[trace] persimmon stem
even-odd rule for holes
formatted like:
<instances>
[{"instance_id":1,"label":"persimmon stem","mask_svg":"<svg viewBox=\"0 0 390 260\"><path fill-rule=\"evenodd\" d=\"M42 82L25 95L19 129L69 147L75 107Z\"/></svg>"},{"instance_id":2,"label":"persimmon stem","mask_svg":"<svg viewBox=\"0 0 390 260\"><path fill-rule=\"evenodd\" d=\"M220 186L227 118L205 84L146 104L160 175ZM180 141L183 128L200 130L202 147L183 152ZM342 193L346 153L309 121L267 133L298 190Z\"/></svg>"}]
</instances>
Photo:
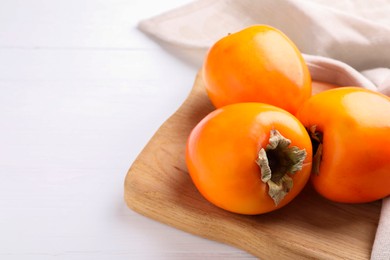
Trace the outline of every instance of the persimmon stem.
<instances>
[{"instance_id":1,"label":"persimmon stem","mask_svg":"<svg viewBox=\"0 0 390 260\"><path fill-rule=\"evenodd\" d=\"M259 151L257 160L256 161L260 168L261 172L261 180L268 185L268 194L273 200L276 206L278 205L293 187L293 180L290 176L301 170L307 154L305 149L300 149L296 146L291 146L290 148L291 141L280 134L281 133L274 129L270 131L269 142L265 149L263 148Z\"/></svg>"},{"instance_id":2,"label":"persimmon stem","mask_svg":"<svg viewBox=\"0 0 390 260\"><path fill-rule=\"evenodd\" d=\"M312 172L317 175L319 175L320 168L320 164L322 159L323 147L323 135L321 132L317 131L317 127L318 126L314 125L309 128L309 133L312 141L314 154L313 159L313 165Z\"/></svg>"}]
</instances>

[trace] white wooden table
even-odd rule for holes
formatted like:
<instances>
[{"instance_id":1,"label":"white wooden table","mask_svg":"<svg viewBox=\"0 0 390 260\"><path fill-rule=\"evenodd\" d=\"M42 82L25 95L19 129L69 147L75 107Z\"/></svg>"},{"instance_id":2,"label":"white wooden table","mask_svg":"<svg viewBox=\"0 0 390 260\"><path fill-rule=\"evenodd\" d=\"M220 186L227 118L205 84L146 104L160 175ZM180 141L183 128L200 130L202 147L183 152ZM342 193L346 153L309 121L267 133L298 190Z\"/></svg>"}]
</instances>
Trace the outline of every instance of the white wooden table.
<instances>
[{"instance_id":1,"label":"white wooden table","mask_svg":"<svg viewBox=\"0 0 390 260\"><path fill-rule=\"evenodd\" d=\"M252 257L237 249L188 234L146 218L128 209L123 198L123 184L128 168L159 126L179 107L191 88L197 69L168 52L159 45L136 29L136 24L140 20L189 2L185 0L156 1L152 0L23 0L0 0L0 259L190 259L243 259Z\"/></svg>"}]
</instances>

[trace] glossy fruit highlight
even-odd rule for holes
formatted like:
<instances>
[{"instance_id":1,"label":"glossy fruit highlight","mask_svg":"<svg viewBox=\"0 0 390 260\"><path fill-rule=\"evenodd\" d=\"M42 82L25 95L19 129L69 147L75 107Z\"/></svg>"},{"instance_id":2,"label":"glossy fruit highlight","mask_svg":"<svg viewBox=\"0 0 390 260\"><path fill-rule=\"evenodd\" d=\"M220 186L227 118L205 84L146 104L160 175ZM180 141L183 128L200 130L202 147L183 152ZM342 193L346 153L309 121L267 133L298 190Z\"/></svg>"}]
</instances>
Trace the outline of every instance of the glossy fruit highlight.
<instances>
[{"instance_id":1,"label":"glossy fruit highlight","mask_svg":"<svg viewBox=\"0 0 390 260\"><path fill-rule=\"evenodd\" d=\"M361 203L374 201L390 195L390 98L378 93L358 87L343 87L322 92L310 98L301 108L297 114L298 118L311 133L316 148L313 164L313 173L311 179L315 189L323 196L336 202L355 203Z\"/></svg>"},{"instance_id":2,"label":"glossy fruit highlight","mask_svg":"<svg viewBox=\"0 0 390 260\"><path fill-rule=\"evenodd\" d=\"M203 74L207 92L214 106L218 108L230 104L245 102L260 102L270 104L284 109L291 113L295 114L301 104L311 96L311 78L305 62L300 52L293 42L282 32L272 27L264 25L256 25L244 29L238 32L230 34L216 42L210 49L204 61Z\"/></svg>"},{"instance_id":3,"label":"glossy fruit highlight","mask_svg":"<svg viewBox=\"0 0 390 260\"><path fill-rule=\"evenodd\" d=\"M311 168L312 149L310 138L306 130L298 120L291 114L279 108L270 105L258 103L239 103L220 108L212 112L196 125L188 138L186 152L186 162L189 173L196 187L205 198L217 206L229 211L242 214L259 214L275 210L284 206L299 194L309 179Z\"/></svg>"}]
</instances>

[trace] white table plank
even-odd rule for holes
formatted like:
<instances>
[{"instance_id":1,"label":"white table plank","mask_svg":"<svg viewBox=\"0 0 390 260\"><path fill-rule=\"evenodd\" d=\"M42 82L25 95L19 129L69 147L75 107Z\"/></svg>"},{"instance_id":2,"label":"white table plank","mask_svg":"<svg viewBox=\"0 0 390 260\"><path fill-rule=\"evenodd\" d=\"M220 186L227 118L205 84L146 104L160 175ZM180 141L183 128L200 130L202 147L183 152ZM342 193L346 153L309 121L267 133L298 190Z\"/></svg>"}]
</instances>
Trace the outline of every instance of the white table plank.
<instances>
[{"instance_id":1,"label":"white table plank","mask_svg":"<svg viewBox=\"0 0 390 260\"><path fill-rule=\"evenodd\" d=\"M158 128L181 104L190 90L198 67L179 59L135 29L137 21L188 2L176 0L165 1L159 6L156 1L147 0L139 1L95 1L89 0L53 1L45 0L23 1L2 0L0 4L0 225L0 259L238 259L251 258L248 254L234 248L188 234L141 216L127 208L123 199L123 181L129 167L143 147Z\"/></svg>"},{"instance_id":2,"label":"white table plank","mask_svg":"<svg viewBox=\"0 0 390 260\"><path fill-rule=\"evenodd\" d=\"M191 0L172 0L161 2L150 0L67 0L59 0L55 1L47 0L3 0L0 4L0 46L10 48L126 48L146 48L156 45L152 42L144 41L144 38L134 33L136 25L140 19L144 19L159 13L189 2Z\"/></svg>"}]
</instances>

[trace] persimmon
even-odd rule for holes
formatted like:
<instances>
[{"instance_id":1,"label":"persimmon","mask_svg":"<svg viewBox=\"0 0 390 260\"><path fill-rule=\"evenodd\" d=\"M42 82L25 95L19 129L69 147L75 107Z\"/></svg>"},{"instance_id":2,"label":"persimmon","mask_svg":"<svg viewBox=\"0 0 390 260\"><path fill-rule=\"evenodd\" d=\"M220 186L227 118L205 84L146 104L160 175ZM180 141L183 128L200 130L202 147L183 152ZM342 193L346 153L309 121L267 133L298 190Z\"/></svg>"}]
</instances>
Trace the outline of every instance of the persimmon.
<instances>
[{"instance_id":1,"label":"persimmon","mask_svg":"<svg viewBox=\"0 0 390 260\"><path fill-rule=\"evenodd\" d=\"M297 113L297 117L310 132L313 140L314 147L313 172L311 180L315 189L324 197L337 202L354 203L361 203L374 201L390 195L390 98L379 93L358 87L343 87L324 91L315 95L305 102Z\"/></svg>"},{"instance_id":2,"label":"persimmon","mask_svg":"<svg viewBox=\"0 0 390 260\"><path fill-rule=\"evenodd\" d=\"M311 140L304 126L292 115L284 110L271 105L260 103L237 103L214 110L199 122L194 128L188 138L186 149L186 162L189 173L195 185L201 194L209 201L219 207L232 212L243 214L259 214L269 212L285 206L299 194L309 179L311 170L312 151Z\"/></svg>"},{"instance_id":3,"label":"persimmon","mask_svg":"<svg viewBox=\"0 0 390 260\"><path fill-rule=\"evenodd\" d=\"M237 32L232 33L220 39L210 48L205 58L202 71L207 93L214 106L218 108L230 104L245 102L256 102L267 103L285 109L294 115L302 103L311 96L311 77L302 55L294 43L282 32L275 28L265 25L254 25Z\"/></svg>"}]
</instances>

